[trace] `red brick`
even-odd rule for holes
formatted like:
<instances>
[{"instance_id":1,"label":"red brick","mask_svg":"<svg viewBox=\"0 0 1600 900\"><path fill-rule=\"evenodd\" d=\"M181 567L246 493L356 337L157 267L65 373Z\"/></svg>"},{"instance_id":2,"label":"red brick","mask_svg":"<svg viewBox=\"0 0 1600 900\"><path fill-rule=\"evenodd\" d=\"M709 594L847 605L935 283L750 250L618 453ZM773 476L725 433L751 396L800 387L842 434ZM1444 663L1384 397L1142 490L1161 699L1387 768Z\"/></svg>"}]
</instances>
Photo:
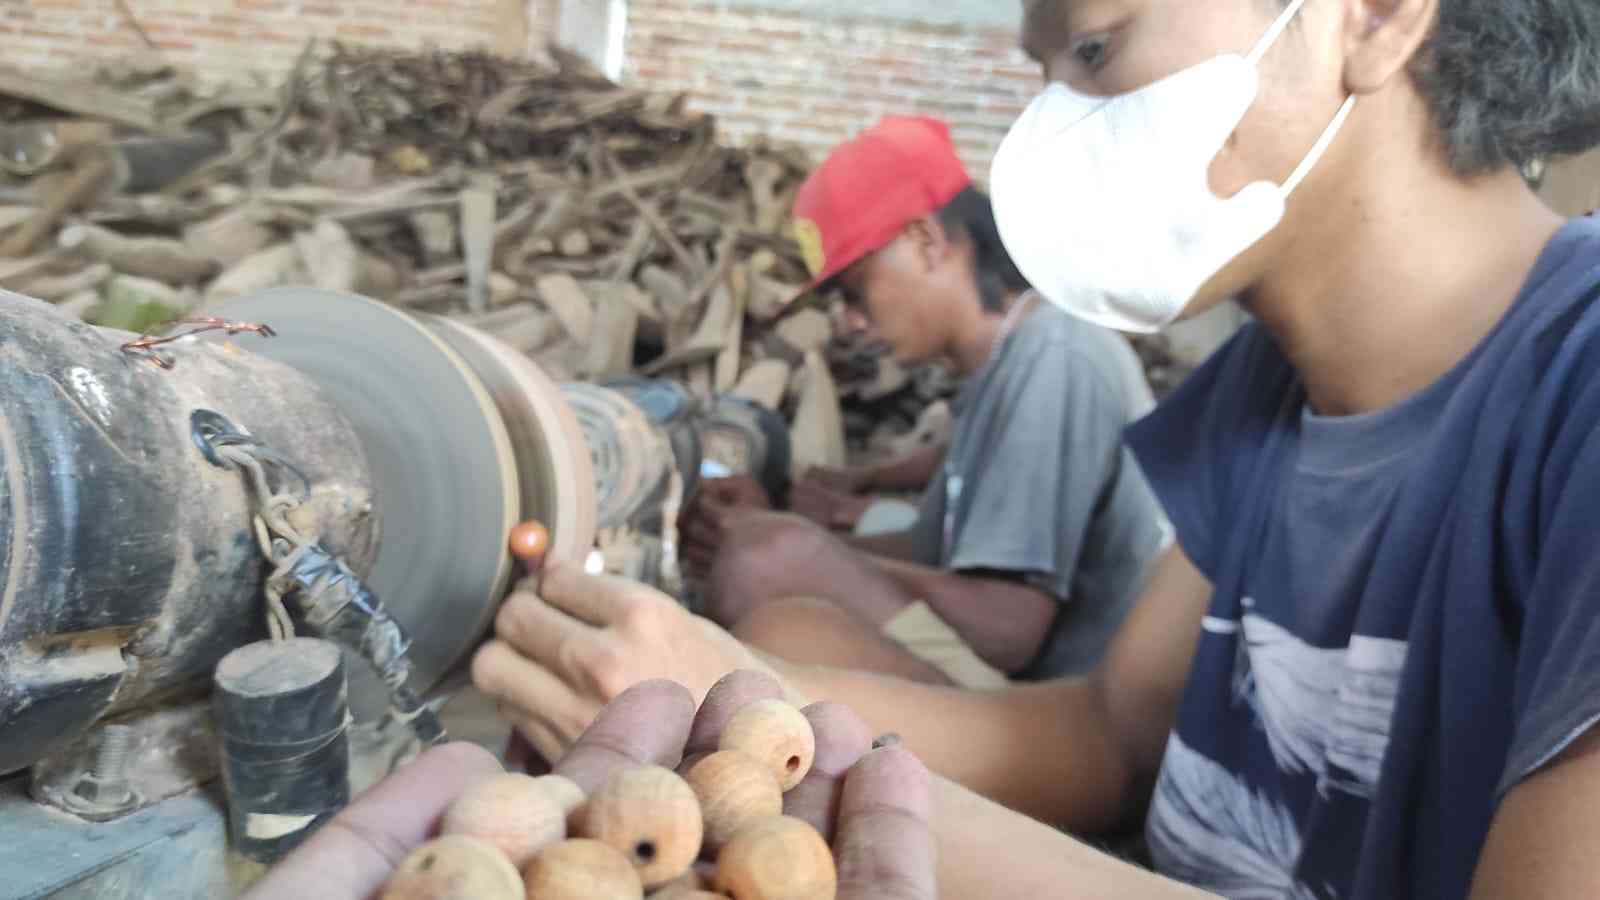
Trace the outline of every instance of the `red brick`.
<instances>
[{"instance_id":1,"label":"red brick","mask_svg":"<svg viewBox=\"0 0 1600 900\"><path fill-rule=\"evenodd\" d=\"M241 36L240 32L235 29L204 25L188 25L179 29L179 33L194 38L206 38L222 42L231 42L238 41Z\"/></svg>"},{"instance_id":2,"label":"red brick","mask_svg":"<svg viewBox=\"0 0 1600 900\"><path fill-rule=\"evenodd\" d=\"M387 38L392 35L391 29L383 26L365 23L342 23L336 29L336 34L347 37Z\"/></svg>"},{"instance_id":3,"label":"red brick","mask_svg":"<svg viewBox=\"0 0 1600 900\"><path fill-rule=\"evenodd\" d=\"M283 43L302 44L306 41L308 36L303 33L294 33L283 31L267 29L262 29L252 33L251 39L265 41L273 43Z\"/></svg>"}]
</instances>

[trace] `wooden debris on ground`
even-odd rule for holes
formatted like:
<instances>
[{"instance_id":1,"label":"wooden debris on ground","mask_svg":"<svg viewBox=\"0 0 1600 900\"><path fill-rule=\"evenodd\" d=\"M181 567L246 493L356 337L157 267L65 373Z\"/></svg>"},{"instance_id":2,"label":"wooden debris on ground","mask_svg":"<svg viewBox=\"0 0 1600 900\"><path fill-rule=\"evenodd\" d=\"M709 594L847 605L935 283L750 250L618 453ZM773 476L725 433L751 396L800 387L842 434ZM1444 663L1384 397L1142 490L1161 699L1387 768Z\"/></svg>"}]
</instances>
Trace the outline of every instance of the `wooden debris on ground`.
<instances>
[{"instance_id":1,"label":"wooden debris on ground","mask_svg":"<svg viewBox=\"0 0 1600 900\"><path fill-rule=\"evenodd\" d=\"M634 373L676 379L702 395L730 390L810 423L798 443L820 461L836 459L838 438L854 451L911 431L929 404L953 397L956 382L936 367L902 370L879 347L845 335L838 310L802 293L808 271L786 227L789 204L813 162L803 150L762 141L735 148L718 143L712 118L689 110L684 97L619 86L567 51L550 47L545 59L513 60L480 52L400 51L311 42L278 85L213 85L180 68L144 59L72 66L66 76L0 70L0 286L40 296L91 323L147 327L208 302L276 285L303 284L363 293L414 311L460 317L538 359L554 377L601 379Z\"/></svg>"}]
</instances>

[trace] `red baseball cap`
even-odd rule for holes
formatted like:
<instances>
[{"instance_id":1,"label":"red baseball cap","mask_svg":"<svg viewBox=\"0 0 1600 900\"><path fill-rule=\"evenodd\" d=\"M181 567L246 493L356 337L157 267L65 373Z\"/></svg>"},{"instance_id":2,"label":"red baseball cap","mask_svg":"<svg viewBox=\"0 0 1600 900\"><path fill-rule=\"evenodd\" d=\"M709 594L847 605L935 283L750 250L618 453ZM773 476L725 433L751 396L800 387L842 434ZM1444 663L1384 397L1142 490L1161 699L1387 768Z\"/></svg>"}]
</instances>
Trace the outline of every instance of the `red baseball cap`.
<instances>
[{"instance_id":1,"label":"red baseball cap","mask_svg":"<svg viewBox=\"0 0 1600 900\"><path fill-rule=\"evenodd\" d=\"M850 265L889 243L910 222L941 209L973 182L957 154L946 122L927 117L887 117L834 150L800 187L794 200L792 229L813 280L801 294L813 290Z\"/></svg>"}]
</instances>

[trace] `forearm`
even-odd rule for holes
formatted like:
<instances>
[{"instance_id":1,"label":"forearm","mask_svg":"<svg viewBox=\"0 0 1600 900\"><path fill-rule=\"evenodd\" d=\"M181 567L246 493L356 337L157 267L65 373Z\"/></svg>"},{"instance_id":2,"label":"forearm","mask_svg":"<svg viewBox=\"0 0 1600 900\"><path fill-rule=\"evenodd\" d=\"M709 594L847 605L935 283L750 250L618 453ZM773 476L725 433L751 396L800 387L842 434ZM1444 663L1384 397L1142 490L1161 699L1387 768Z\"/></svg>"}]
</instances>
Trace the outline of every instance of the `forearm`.
<instances>
[{"instance_id":1,"label":"forearm","mask_svg":"<svg viewBox=\"0 0 1600 900\"><path fill-rule=\"evenodd\" d=\"M1118 829L1136 818L1142 803L1138 779L1116 746L1091 681L1062 681L984 692L919 684L883 675L774 661L774 667L807 701L828 700L848 705L877 732L898 734L931 770L999 803L1045 821L1084 833Z\"/></svg>"},{"instance_id":2,"label":"forearm","mask_svg":"<svg viewBox=\"0 0 1600 900\"><path fill-rule=\"evenodd\" d=\"M922 447L901 458L866 467L864 491L915 491L924 488L932 479L944 457L946 448L941 444Z\"/></svg>"},{"instance_id":3,"label":"forearm","mask_svg":"<svg viewBox=\"0 0 1600 900\"><path fill-rule=\"evenodd\" d=\"M1055 829L1001 807L944 778L934 778L934 825L938 848L938 894L945 900L999 897L1033 897L1070 898L1135 897L1157 900L1214 896L1154 874L1086 846Z\"/></svg>"},{"instance_id":4,"label":"forearm","mask_svg":"<svg viewBox=\"0 0 1600 900\"><path fill-rule=\"evenodd\" d=\"M1058 607L1057 601L1038 589L1020 583L960 574L897 560L881 559L873 560L907 595L921 600L956 631L973 650L988 663L1008 673L1019 671L1035 658L1048 632Z\"/></svg>"},{"instance_id":5,"label":"forearm","mask_svg":"<svg viewBox=\"0 0 1600 900\"><path fill-rule=\"evenodd\" d=\"M917 558L917 549L911 531L902 531L884 534L868 535L839 535L840 539L854 549L871 556L904 561L910 561Z\"/></svg>"}]
</instances>

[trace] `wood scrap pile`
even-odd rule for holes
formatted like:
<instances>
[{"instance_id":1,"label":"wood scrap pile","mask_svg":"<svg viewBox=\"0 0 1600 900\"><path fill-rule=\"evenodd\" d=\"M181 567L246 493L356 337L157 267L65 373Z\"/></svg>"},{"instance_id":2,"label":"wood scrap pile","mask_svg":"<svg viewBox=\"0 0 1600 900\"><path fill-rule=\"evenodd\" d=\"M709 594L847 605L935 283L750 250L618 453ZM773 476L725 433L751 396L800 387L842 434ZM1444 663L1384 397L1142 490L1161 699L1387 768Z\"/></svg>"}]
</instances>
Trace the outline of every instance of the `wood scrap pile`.
<instances>
[{"instance_id":1,"label":"wood scrap pile","mask_svg":"<svg viewBox=\"0 0 1600 900\"><path fill-rule=\"evenodd\" d=\"M952 397L956 384L935 368L904 372L876 347L840 336L836 311L819 298L788 305L806 278L800 250L786 232L788 203L812 162L801 150L760 143L736 149L717 143L711 118L685 110L684 98L621 87L559 48L541 60L511 60L478 52L396 51L312 43L278 85L213 85L159 61L77 66L69 77L0 69L0 286L45 299L94 324L141 332L204 309L206 302L281 284L308 284L365 294L417 311L461 317L529 354L558 379L597 380L633 373L678 379L699 393L734 392L783 410L795 424L797 464L831 463L913 429L929 404Z\"/></svg>"}]
</instances>

